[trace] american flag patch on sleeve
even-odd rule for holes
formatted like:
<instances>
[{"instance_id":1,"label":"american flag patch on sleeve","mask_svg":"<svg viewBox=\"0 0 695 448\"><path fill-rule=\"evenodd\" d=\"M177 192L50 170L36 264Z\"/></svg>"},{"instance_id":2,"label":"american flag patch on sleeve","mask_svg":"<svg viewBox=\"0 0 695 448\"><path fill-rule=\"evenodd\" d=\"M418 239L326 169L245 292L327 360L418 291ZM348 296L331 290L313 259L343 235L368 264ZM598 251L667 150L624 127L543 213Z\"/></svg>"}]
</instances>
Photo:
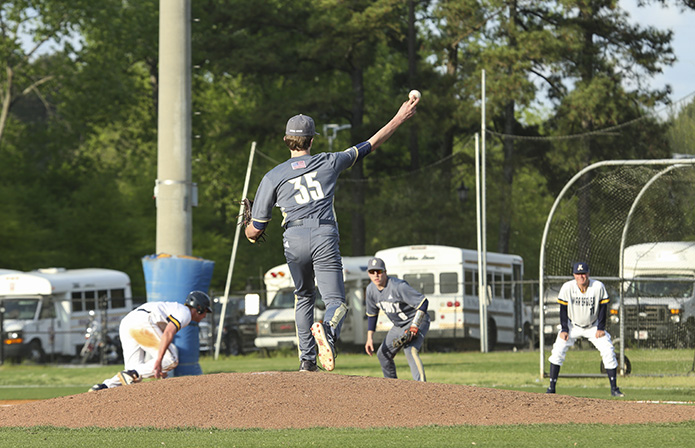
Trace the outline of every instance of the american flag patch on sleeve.
<instances>
[{"instance_id":1,"label":"american flag patch on sleeve","mask_svg":"<svg viewBox=\"0 0 695 448\"><path fill-rule=\"evenodd\" d=\"M291 163L291 166L293 170L301 169L306 168L306 164L305 161L296 161Z\"/></svg>"}]
</instances>

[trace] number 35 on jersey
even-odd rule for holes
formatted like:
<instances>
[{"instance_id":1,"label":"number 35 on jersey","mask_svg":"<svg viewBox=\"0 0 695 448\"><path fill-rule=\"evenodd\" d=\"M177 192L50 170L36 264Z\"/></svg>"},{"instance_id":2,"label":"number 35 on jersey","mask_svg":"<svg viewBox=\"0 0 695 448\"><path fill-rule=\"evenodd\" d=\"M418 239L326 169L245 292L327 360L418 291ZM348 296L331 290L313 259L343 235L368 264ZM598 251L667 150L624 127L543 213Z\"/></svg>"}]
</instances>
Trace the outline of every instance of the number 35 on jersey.
<instances>
[{"instance_id":1,"label":"number 35 on jersey","mask_svg":"<svg viewBox=\"0 0 695 448\"><path fill-rule=\"evenodd\" d=\"M288 180L298 192L294 197L298 205L299 204L305 204L313 200L318 200L324 198L325 196L320 182L314 179L317 174L317 171L308 173L294 179Z\"/></svg>"}]
</instances>

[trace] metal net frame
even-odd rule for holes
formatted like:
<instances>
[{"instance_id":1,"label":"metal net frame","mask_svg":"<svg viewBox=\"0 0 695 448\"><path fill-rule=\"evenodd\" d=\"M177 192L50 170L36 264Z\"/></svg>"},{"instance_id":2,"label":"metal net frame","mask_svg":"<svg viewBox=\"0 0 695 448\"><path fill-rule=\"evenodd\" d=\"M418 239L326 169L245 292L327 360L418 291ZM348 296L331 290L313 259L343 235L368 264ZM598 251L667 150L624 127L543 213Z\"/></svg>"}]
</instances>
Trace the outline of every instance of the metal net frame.
<instances>
[{"instance_id":1,"label":"metal net frame","mask_svg":"<svg viewBox=\"0 0 695 448\"><path fill-rule=\"evenodd\" d=\"M615 160L596 163L581 170L568 182L557 197L548 216L542 238L539 262L539 327L540 371L541 377L545 376L546 336L555 336L559 322L559 305L556 300L560 285L572 279L571 266L576 260L589 262L591 277L603 281L611 298L607 329L619 343L619 367L621 374L630 373L630 367L625 355L626 345L643 342L643 348L672 348L695 345L695 317L690 318L691 331L684 321L675 326L685 334L676 332L652 347L640 340L639 335L647 335L656 324L644 318L641 324L633 321L649 311L645 305L633 306L635 298L630 296L630 282L626 278L625 253L628 248L641 244L669 242L691 242L695 245L695 159L661 159L657 160ZM694 279L682 278L650 278L651 283L684 282L692 294ZM691 270L695 268L692 264L682 268ZM673 320L673 316L656 316ZM669 346L669 339L675 343L673 347ZM589 373L580 376L596 376Z\"/></svg>"}]
</instances>

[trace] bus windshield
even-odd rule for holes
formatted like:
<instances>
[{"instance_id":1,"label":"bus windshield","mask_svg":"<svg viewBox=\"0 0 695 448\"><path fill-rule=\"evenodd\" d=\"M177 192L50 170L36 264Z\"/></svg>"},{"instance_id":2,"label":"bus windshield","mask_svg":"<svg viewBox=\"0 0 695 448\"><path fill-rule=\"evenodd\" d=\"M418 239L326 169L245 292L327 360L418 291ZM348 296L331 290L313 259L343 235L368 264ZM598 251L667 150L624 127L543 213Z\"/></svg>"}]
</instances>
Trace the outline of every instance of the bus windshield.
<instances>
[{"instance_id":1,"label":"bus windshield","mask_svg":"<svg viewBox=\"0 0 695 448\"><path fill-rule=\"evenodd\" d=\"M294 308L294 288L286 288L278 291L274 297L271 303L269 308L274 309L290 309ZM316 290L317 297L315 306L320 309L325 306L322 301L320 293Z\"/></svg>"},{"instance_id":2,"label":"bus windshield","mask_svg":"<svg viewBox=\"0 0 695 448\"><path fill-rule=\"evenodd\" d=\"M687 298L692 297L693 291L693 283L686 281L649 280L645 278L641 278L631 282L628 291L629 296L663 298ZM682 277L677 278L682 279Z\"/></svg>"},{"instance_id":3,"label":"bus windshield","mask_svg":"<svg viewBox=\"0 0 695 448\"><path fill-rule=\"evenodd\" d=\"M30 320L34 319L40 301L39 299L19 298L13 299L4 299L3 304L5 309L4 318L7 319L15 319Z\"/></svg>"}]
</instances>

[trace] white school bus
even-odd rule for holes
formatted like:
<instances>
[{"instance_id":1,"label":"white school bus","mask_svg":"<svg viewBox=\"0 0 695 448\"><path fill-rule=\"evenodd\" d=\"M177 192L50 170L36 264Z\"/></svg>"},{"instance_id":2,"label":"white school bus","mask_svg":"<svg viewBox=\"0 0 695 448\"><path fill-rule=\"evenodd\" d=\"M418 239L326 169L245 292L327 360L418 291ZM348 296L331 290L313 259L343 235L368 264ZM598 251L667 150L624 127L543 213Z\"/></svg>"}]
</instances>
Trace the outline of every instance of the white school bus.
<instances>
[{"instance_id":1,"label":"white school bus","mask_svg":"<svg viewBox=\"0 0 695 448\"><path fill-rule=\"evenodd\" d=\"M286 347L297 347L297 341L294 308L294 293L295 287L287 264L282 264L271 269L265 274L264 279L267 292L267 309L257 318L257 336L254 340L256 347L266 349L276 349ZM367 326L365 308L365 289L369 282L367 271L367 263L370 257L343 257L343 273L348 311L341 329L340 342L346 344L359 344L363 345L366 341ZM315 312L315 321L321 321L326 307L319 297L316 301Z\"/></svg>"},{"instance_id":2,"label":"white school bus","mask_svg":"<svg viewBox=\"0 0 695 448\"><path fill-rule=\"evenodd\" d=\"M126 273L114 270L93 268L79 269L50 268L26 272L0 275L0 300L4 308L3 342L5 357L28 358L42 363L48 355L73 357L78 354L84 342L85 329L89 319L89 311L95 311L98 318L106 316L108 334L112 337L117 337L120 320L133 308L130 279Z\"/></svg>"},{"instance_id":3,"label":"white school bus","mask_svg":"<svg viewBox=\"0 0 695 448\"><path fill-rule=\"evenodd\" d=\"M403 279L427 297L429 302L428 311L431 323L427 338L429 345L453 345L480 338L480 328L478 292L478 252L474 250L435 245L416 245L391 248L378 251L375 256L384 260L388 275ZM491 350L497 344L506 344L520 346L527 344L531 334L532 310L522 302L523 261L520 256L487 252L487 281L491 295L487 308L488 322L488 345ZM380 313L377 331L390 329L391 322Z\"/></svg>"},{"instance_id":4,"label":"white school bus","mask_svg":"<svg viewBox=\"0 0 695 448\"><path fill-rule=\"evenodd\" d=\"M624 282L623 295L625 339L644 341L649 344L683 347L693 346L695 339L695 242L649 242L626 247L624 254ZM613 334L619 335L618 327L620 320L618 297L611 297L609 322L612 327Z\"/></svg>"}]
</instances>

